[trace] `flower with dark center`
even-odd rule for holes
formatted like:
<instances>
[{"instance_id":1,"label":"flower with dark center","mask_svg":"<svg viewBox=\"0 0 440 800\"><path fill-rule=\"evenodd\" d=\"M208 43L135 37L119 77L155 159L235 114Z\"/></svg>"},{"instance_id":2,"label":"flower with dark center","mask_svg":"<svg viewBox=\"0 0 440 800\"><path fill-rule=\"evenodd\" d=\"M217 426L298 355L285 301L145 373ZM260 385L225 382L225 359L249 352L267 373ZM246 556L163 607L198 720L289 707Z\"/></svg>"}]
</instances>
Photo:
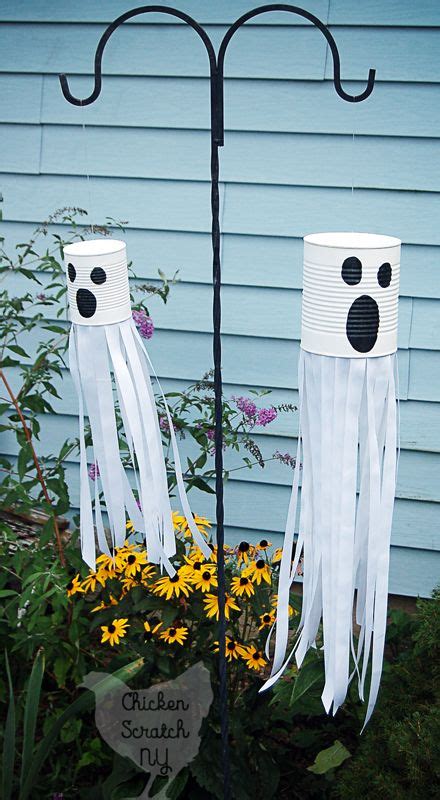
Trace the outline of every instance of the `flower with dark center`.
<instances>
[{"instance_id":1,"label":"flower with dark center","mask_svg":"<svg viewBox=\"0 0 440 800\"><path fill-rule=\"evenodd\" d=\"M205 593L212 591L212 588L216 588L218 585L215 566L213 565L205 565L204 569L192 573L189 579L196 590L198 589Z\"/></svg>"},{"instance_id":2,"label":"flower with dark center","mask_svg":"<svg viewBox=\"0 0 440 800\"><path fill-rule=\"evenodd\" d=\"M119 619L115 619L107 626L101 626L101 630L103 634L101 639L101 643L104 643L108 641L111 646L118 645L121 638L122 638L126 635L128 626L128 618L121 618Z\"/></svg>"},{"instance_id":3,"label":"flower with dark center","mask_svg":"<svg viewBox=\"0 0 440 800\"><path fill-rule=\"evenodd\" d=\"M184 626L180 627L172 627L167 629L160 633L160 638L169 644L173 644L176 643L183 646L188 635L188 628Z\"/></svg>"},{"instance_id":4,"label":"flower with dark center","mask_svg":"<svg viewBox=\"0 0 440 800\"><path fill-rule=\"evenodd\" d=\"M193 589L187 571L187 567L185 566L180 568L178 572L173 577L165 576L156 581L152 586L153 593L164 597L169 600L173 597L179 597L181 594L188 598Z\"/></svg>"},{"instance_id":5,"label":"flower with dark center","mask_svg":"<svg viewBox=\"0 0 440 800\"><path fill-rule=\"evenodd\" d=\"M242 575L238 576L233 576L231 583L231 589L233 594L241 597L245 596L249 598L255 593L254 587L252 583L247 576Z\"/></svg>"},{"instance_id":6,"label":"flower with dark center","mask_svg":"<svg viewBox=\"0 0 440 800\"><path fill-rule=\"evenodd\" d=\"M271 582L271 569L269 565L265 560L260 558L260 559L255 560L248 566L244 572L246 577L250 577L253 582L260 585L262 580L265 580L269 585Z\"/></svg>"},{"instance_id":7,"label":"flower with dark center","mask_svg":"<svg viewBox=\"0 0 440 800\"><path fill-rule=\"evenodd\" d=\"M246 662L249 669L257 670L261 667L265 666L266 661L261 652L253 644L247 648L245 650L243 657Z\"/></svg>"}]
</instances>

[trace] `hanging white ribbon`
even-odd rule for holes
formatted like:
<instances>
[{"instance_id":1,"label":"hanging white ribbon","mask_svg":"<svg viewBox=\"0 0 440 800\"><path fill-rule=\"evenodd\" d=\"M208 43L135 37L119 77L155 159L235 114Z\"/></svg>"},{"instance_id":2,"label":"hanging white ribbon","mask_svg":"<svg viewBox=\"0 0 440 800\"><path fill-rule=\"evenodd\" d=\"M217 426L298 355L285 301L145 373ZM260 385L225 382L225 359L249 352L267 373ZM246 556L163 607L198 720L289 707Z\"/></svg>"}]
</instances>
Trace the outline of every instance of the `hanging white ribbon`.
<instances>
[{"instance_id":1,"label":"hanging white ribbon","mask_svg":"<svg viewBox=\"0 0 440 800\"><path fill-rule=\"evenodd\" d=\"M317 355L303 352L299 363L300 427L297 457L280 569L274 655L271 674L261 690L271 687L285 670L294 654L299 667L308 649L314 646L321 618L323 623L325 683L322 699L326 710L335 712L345 699L351 676L358 672L360 697L364 695L368 666L371 660L372 672L365 725L370 717L377 698L381 674L386 624L390 540L397 462L396 355L351 359ZM303 546L304 552L303 604L296 640L287 655L289 621L288 616L289 593ZM303 467L299 531L296 555L290 571L298 498L298 465L302 447ZM360 628L357 651L354 647L353 626L353 602L357 589L356 618ZM350 656L354 659L353 674L349 676ZM357 501L358 463L360 483ZM269 654L270 635L265 649Z\"/></svg>"}]
</instances>

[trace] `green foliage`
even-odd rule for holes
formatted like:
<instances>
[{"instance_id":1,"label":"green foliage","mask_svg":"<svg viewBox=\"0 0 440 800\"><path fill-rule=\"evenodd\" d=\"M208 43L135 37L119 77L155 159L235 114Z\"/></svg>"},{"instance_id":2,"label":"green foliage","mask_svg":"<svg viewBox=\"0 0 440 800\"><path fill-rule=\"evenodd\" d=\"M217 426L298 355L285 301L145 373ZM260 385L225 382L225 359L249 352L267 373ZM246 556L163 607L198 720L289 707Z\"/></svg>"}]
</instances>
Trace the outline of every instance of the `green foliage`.
<instances>
[{"instance_id":1,"label":"green foliage","mask_svg":"<svg viewBox=\"0 0 440 800\"><path fill-rule=\"evenodd\" d=\"M436 589L432 600L419 600L416 618L409 622L401 612L393 620L395 639L400 628L400 646L384 672L378 706L366 732L362 737L357 753L341 773L333 797L348 800L360 794L367 799L380 797L386 800L425 800L438 798L440 781L440 591Z\"/></svg>"},{"instance_id":2,"label":"green foliage","mask_svg":"<svg viewBox=\"0 0 440 800\"><path fill-rule=\"evenodd\" d=\"M109 235L115 227L123 230L123 223L109 219L105 225L91 227L84 223L87 212L82 208L66 207L56 211L34 231L29 242L17 244L12 256L3 247L4 238L0 237L0 277L3 281L0 297L0 377L4 389L0 397L1 431L11 433L17 444L17 458L0 457L2 477L0 484L0 500L4 506L28 512L36 508L50 516L44 534L48 539L56 533L56 517L67 513L71 507L65 476L66 463L79 453L79 442L77 438L63 442L58 452L41 452L40 430L46 416L55 414L54 403L61 400L68 336L67 294L63 260L63 246L96 235ZM194 487L212 494L214 402L211 374L207 373L203 380L180 392L167 394L175 429L180 437L189 439L195 454L188 458L183 477L188 490ZM257 411L253 415L239 410L234 401L225 399L223 410L224 447L243 454L240 464L232 469L248 469L257 464L263 468L265 461L250 432L259 422ZM177 282L178 271L169 279L159 268L157 281L147 283L136 276L133 266L129 264L132 310L141 313L143 319L150 319L149 300L153 298L167 303L171 289ZM158 404L171 492L175 486L174 466L170 453L170 434L162 398L159 392ZM130 453L122 431L122 423L115 394L115 403L123 462L131 467ZM290 404L284 404L275 409L275 415L296 410ZM90 431L86 427L86 445L91 444ZM7 287L7 281L13 278L13 294ZM268 393L266 389L253 394L258 398ZM36 470L36 459L41 473Z\"/></svg>"},{"instance_id":3,"label":"green foliage","mask_svg":"<svg viewBox=\"0 0 440 800\"><path fill-rule=\"evenodd\" d=\"M44 652L40 648L35 659L25 693L24 713L22 739L23 743L20 774L15 781L13 756L16 740L15 707L13 684L9 669L7 656L5 653L10 694L8 713L8 723L5 730L3 749L3 800L10 800L15 785L16 789L14 796L19 800L28 800L34 793L39 774L58 738L65 744L73 740L81 730L81 720L75 717L84 711L93 707L94 699L90 692L83 693L60 714L51 725L48 731L37 745L35 736L42 684L44 673ZM139 672L143 665L142 658L114 672L114 677L127 681ZM104 695L111 676L103 679L95 688L96 693ZM86 758L81 766L91 763L90 758ZM67 726L70 721L70 735Z\"/></svg>"},{"instance_id":4,"label":"green foliage","mask_svg":"<svg viewBox=\"0 0 440 800\"><path fill-rule=\"evenodd\" d=\"M340 766L346 759L351 757L351 755L347 749L339 740L335 740L334 744L328 748L320 751L316 756L314 764L308 768L309 771L319 775L324 774Z\"/></svg>"}]
</instances>

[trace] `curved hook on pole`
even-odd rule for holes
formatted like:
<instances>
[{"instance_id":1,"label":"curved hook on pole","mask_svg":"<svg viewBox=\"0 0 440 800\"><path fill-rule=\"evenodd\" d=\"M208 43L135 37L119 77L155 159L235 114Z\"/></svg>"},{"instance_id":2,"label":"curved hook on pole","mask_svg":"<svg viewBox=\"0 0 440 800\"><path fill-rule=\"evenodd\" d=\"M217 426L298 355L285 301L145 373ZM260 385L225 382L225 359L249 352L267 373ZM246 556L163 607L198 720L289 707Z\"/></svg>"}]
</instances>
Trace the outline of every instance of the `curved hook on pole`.
<instances>
[{"instance_id":1,"label":"curved hook on pole","mask_svg":"<svg viewBox=\"0 0 440 800\"><path fill-rule=\"evenodd\" d=\"M349 102L360 102L366 99L373 91L376 71L370 68L365 90L360 95L350 95L342 88L340 76L340 59L338 49L334 38L325 24L317 17L306 10L299 7L288 4L269 4L254 9L241 16L227 31L221 43L218 58L218 63L219 79L223 76L224 64L224 60L227 47L233 35L245 22L254 17L270 11L284 11L296 14L303 17L308 20L322 32L326 39L331 50L333 61L333 80L336 91L341 98Z\"/></svg>"},{"instance_id":2,"label":"curved hook on pole","mask_svg":"<svg viewBox=\"0 0 440 800\"><path fill-rule=\"evenodd\" d=\"M178 18L192 27L201 38L206 48L209 59L211 78L216 72L216 55L210 38L203 28L191 17L185 13L173 8L157 5L143 6L131 10L119 16L107 27L100 39L96 49L94 63L94 76L95 82L93 91L89 96L83 99L77 98L70 92L68 80L65 74L60 74L59 78L63 95L68 102L77 106L84 106L92 104L99 97L102 86L102 59L105 47L111 36L118 27L128 20L138 15L146 13L164 13Z\"/></svg>"}]
</instances>

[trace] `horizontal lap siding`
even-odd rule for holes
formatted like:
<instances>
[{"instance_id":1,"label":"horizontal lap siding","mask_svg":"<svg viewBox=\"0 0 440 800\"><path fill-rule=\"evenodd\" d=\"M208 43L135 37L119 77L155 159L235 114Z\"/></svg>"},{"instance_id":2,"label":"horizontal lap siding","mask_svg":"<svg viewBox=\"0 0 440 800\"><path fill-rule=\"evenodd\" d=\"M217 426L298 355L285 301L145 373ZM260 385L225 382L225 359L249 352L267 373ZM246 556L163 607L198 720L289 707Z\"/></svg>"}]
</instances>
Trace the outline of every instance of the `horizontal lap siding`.
<instances>
[{"instance_id":1,"label":"horizontal lap siding","mask_svg":"<svg viewBox=\"0 0 440 800\"><path fill-rule=\"evenodd\" d=\"M399 338L402 450L392 542L391 591L427 595L439 578L440 460L440 158L440 9L432 0L360 4L352 0L313 0L306 7L330 25L340 49L344 89L355 94L363 91L370 66L378 70L373 96L359 106L342 102L333 91L331 58L322 35L294 15L274 14L253 20L232 42L226 60L225 108L226 146L221 152L221 199L225 394L245 394L249 387L271 387L273 402L297 402L296 368L299 348L302 236L311 230L353 227L395 234L403 240ZM181 283L173 288L167 307L152 303L157 332L150 345L155 365L167 389L179 389L211 367L211 267L209 193L209 89L206 52L194 33L164 15L145 16L119 30L105 50L103 92L97 103L81 110L70 105L60 95L57 72L71 74L71 91L85 97L92 90L91 63L103 25L128 8L125 2L110 0L105 4L48 0L38 3L4 2L0 10L0 92L1 182L7 246L22 241L55 208L66 204L87 207L95 223L108 216L128 220L126 239L137 273L152 280L160 267L170 276L178 268ZM288 504L290 471L275 461L262 470L234 472L226 488L226 521L229 541L266 531L278 542ZM39 451L47 453L76 431L76 401L68 373L58 385L63 400L55 402L56 417L44 420ZM205 24L217 44L228 25L251 5L237 0L218 3L184 0L178 6ZM288 414L257 436L258 444L269 458L275 450L294 451L298 416ZM67 464L72 504L78 503L78 467L74 460ZM213 497L196 493L193 507L214 517ZM0 451L16 456L16 444L4 434ZM12 384L17 386L17 370L10 370ZM32 356L34 341L26 343ZM229 468L238 461L228 456Z\"/></svg>"}]
</instances>

